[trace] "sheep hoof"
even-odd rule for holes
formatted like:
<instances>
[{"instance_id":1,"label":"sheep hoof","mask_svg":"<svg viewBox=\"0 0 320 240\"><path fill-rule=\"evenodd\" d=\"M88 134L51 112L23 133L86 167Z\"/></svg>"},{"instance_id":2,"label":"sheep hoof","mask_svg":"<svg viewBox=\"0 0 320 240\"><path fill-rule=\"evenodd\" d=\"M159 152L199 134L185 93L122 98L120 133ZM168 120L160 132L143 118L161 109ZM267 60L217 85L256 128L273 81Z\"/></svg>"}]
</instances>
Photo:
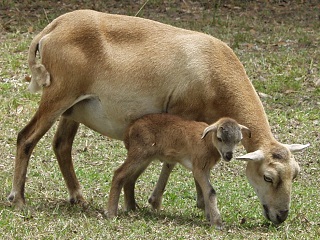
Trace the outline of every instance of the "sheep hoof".
<instances>
[{"instance_id":1,"label":"sheep hoof","mask_svg":"<svg viewBox=\"0 0 320 240\"><path fill-rule=\"evenodd\" d=\"M214 228L218 230L223 230L224 227L223 226L222 220L219 218L215 220L214 219L213 224L211 221L211 226L212 226L216 227Z\"/></svg>"},{"instance_id":2,"label":"sheep hoof","mask_svg":"<svg viewBox=\"0 0 320 240\"><path fill-rule=\"evenodd\" d=\"M221 231L224 229L223 225L222 224L220 225L215 225L215 229Z\"/></svg>"},{"instance_id":3,"label":"sheep hoof","mask_svg":"<svg viewBox=\"0 0 320 240\"><path fill-rule=\"evenodd\" d=\"M8 197L9 202L13 205L15 209L19 210L23 210L25 207L25 201L23 197L19 197L19 195L18 195L13 192L12 191Z\"/></svg>"},{"instance_id":4,"label":"sheep hoof","mask_svg":"<svg viewBox=\"0 0 320 240\"><path fill-rule=\"evenodd\" d=\"M84 208L87 208L89 204L88 203L82 196L78 196L76 197L71 197L69 200L70 204L73 205L78 205Z\"/></svg>"},{"instance_id":5,"label":"sheep hoof","mask_svg":"<svg viewBox=\"0 0 320 240\"><path fill-rule=\"evenodd\" d=\"M153 210L155 211L159 211L161 208L161 200L159 201L155 196L151 196L148 200L149 204L151 205Z\"/></svg>"},{"instance_id":6,"label":"sheep hoof","mask_svg":"<svg viewBox=\"0 0 320 240\"><path fill-rule=\"evenodd\" d=\"M109 211L104 211L104 216L105 214L106 218L112 220L116 218L117 216L118 215Z\"/></svg>"}]
</instances>

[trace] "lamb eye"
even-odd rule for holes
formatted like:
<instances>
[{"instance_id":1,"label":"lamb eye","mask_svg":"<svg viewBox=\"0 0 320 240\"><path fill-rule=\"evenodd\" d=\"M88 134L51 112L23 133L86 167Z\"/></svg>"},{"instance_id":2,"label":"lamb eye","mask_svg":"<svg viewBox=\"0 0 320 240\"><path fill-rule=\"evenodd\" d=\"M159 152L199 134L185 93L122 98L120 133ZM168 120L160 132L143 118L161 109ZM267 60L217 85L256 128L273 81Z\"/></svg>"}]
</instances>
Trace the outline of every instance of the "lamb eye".
<instances>
[{"instance_id":1,"label":"lamb eye","mask_svg":"<svg viewBox=\"0 0 320 240\"><path fill-rule=\"evenodd\" d=\"M268 177L264 175L264 179L267 183L268 182L272 183L273 182L272 178Z\"/></svg>"},{"instance_id":2,"label":"lamb eye","mask_svg":"<svg viewBox=\"0 0 320 240\"><path fill-rule=\"evenodd\" d=\"M219 140L217 141L222 142L222 139L218 137L216 138Z\"/></svg>"}]
</instances>

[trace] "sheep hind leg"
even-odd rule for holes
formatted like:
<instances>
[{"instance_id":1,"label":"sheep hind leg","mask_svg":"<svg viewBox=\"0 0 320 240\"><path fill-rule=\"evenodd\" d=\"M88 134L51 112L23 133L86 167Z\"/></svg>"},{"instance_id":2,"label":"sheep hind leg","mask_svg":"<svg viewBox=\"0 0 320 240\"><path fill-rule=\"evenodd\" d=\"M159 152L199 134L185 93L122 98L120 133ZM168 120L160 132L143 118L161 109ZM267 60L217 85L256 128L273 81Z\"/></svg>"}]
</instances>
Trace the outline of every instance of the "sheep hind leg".
<instances>
[{"instance_id":1,"label":"sheep hind leg","mask_svg":"<svg viewBox=\"0 0 320 240\"><path fill-rule=\"evenodd\" d=\"M28 124L19 132L17 142L17 148L15 161L14 166L14 170L12 188L11 192L8 198L16 207L21 208L25 205L24 191L28 164L33 150L38 142L42 137L51 127L63 112L70 107L74 100L71 94L71 97L68 90L64 93L67 95L59 94L54 91L45 91L44 89L42 96L38 109L34 116ZM57 95L60 97L58 99Z\"/></svg>"},{"instance_id":2,"label":"sheep hind leg","mask_svg":"<svg viewBox=\"0 0 320 240\"><path fill-rule=\"evenodd\" d=\"M25 199L24 194L27 171L27 168L29 163L30 157L34 148L43 135L48 131L53 124L55 119L57 119L57 115L53 116L49 116L51 114L47 114L48 118L45 118L38 110L34 116L28 124L19 132L17 140L17 147L15 160L14 165L14 172L13 176L12 189L10 195L8 196L8 200L13 203L16 208L21 209L25 206ZM51 121L46 121L48 119Z\"/></svg>"},{"instance_id":3,"label":"sheep hind leg","mask_svg":"<svg viewBox=\"0 0 320 240\"><path fill-rule=\"evenodd\" d=\"M160 210L161 208L163 194L168 181L170 175L172 171L176 164L174 163L163 163L161 172L159 178L153 191L151 195L148 200L149 204L152 206L153 210Z\"/></svg>"},{"instance_id":4,"label":"sheep hind leg","mask_svg":"<svg viewBox=\"0 0 320 240\"><path fill-rule=\"evenodd\" d=\"M71 152L72 148L73 141L79 127L79 123L61 116L57 130L54 137L53 144L53 148L58 161L59 166L63 176L69 192L69 200L71 204L80 204L86 206L87 204L82 194L79 183L76 176L72 160Z\"/></svg>"},{"instance_id":5,"label":"sheep hind leg","mask_svg":"<svg viewBox=\"0 0 320 240\"><path fill-rule=\"evenodd\" d=\"M118 205L120 197L121 189L124 188L124 192L125 206L126 210L136 210L136 205L134 193L134 189L136 180L140 176L150 163L151 161L144 159L132 157L128 154L126 161L115 171L112 181L111 186L109 197L107 214L109 218L113 218L113 217L117 216L118 209Z\"/></svg>"},{"instance_id":6,"label":"sheep hind leg","mask_svg":"<svg viewBox=\"0 0 320 240\"><path fill-rule=\"evenodd\" d=\"M135 190L135 185L136 181L138 178L145 170L149 164L149 162L145 164L138 167L140 168L135 170L134 174L127 178L126 181L124 185L124 196L125 210L128 211L133 211L137 209L135 208L139 208L139 207L135 200L135 193L134 188Z\"/></svg>"}]
</instances>

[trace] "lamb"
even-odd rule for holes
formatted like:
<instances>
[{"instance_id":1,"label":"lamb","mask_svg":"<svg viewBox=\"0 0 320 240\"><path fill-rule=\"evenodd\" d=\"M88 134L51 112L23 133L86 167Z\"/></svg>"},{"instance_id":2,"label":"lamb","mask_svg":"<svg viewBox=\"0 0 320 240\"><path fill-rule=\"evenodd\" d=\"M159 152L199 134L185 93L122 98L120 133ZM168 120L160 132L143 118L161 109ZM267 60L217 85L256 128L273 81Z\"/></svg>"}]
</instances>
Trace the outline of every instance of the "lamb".
<instances>
[{"instance_id":1,"label":"lamb","mask_svg":"<svg viewBox=\"0 0 320 240\"><path fill-rule=\"evenodd\" d=\"M203 33L183 29L143 18L110 14L89 10L77 10L60 16L47 25L31 42L28 54L28 61L32 76L29 87L30 91L42 90L41 100L34 115L18 134L11 192L8 197L14 206L22 209L25 205L25 186L28 166L31 155L38 142L59 118L59 122L52 144L58 163L69 193L69 202L82 204L86 202L74 169L71 150L79 125L83 124L105 136L120 140L124 139L125 130L131 122L147 114L154 113L168 113L191 120L202 121L209 124L224 116L232 118L249 128L252 134L251 138L243 138L242 143L248 153L241 158L247 161L246 176L260 200L265 217L277 225L286 220L289 212L293 179L299 172L299 166L292 153L305 149L309 144L283 144L274 138L262 104L243 66L230 47L218 39ZM163 185L174 165L168 163L163 166L155 192L162 192L157 187ZM204 206L202 193L197 183L198 206ZM41 58L37 59L38 51ZM276 184L280 178L281 184Z\"/></svg>"},{"instance_id":2,"label":"lamb","mask_svg":"<svg viewBox=\"0 0 320 240\"><path fill-rule=\"evenodd\" d=\"M249 137L251 133L249 129L230 118L222 118L208 127L207 123L185 120L175 115L165 114L152 114L146 115L133 123L127 129L124 142L128 152L126 160L115 172L111 186L108 205L108 216L113 217L117 215L119 198L122 187L124 187L125 203L128 209L135 209L136 203L134 197L134 188L136 180L154 159L158 159L166 163L179 163L193 172L193 176L200 187L203 193L205 205L205 212L210 224L220 228L222 223L217 205L216 195L214 190L209 181L210 170L219 160L220 156L227 161L231 160L236 145L242 141L242 130ZM205 137L207 134L212 136Z\"/></svg>"}]
</instances>

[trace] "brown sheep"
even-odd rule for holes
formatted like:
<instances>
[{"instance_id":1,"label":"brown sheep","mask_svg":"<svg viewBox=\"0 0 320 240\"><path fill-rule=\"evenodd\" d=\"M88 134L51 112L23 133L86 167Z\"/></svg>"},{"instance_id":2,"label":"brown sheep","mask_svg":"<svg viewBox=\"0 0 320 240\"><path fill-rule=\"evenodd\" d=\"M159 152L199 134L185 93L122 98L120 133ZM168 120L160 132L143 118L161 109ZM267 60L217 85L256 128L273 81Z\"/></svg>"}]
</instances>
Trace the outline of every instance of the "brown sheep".
<instances>
[{"instance_id":1,"label":"brown sheep","mask_svg":"<svg viewBox=\"0 0 320 240\"><path fill-rule=\"evenodd\" d=\"M108 216L113 217L117 215L118 203L121 190L124 186L125 200L126 209L135 209L136 204L134 196L134 188L136 180L140 175L153 160L158 159L166 163L174 164L179 163L188 169L192 171L194 178L201 188L204 198L206 216L210 223L220 228L222 223L217 205L216 195L214 190L209 181L211 168L217 163L221 156L225 160L230 162L236 145L240 143L242 139L242 131L246 131L250 136L250 130L246 127L239 124L234 120L230 118L222 118L208 127L207 123L185 120L175 115L165 114L151 114L142 117L130 125L126 133L124 142L128 152L126 160L115 172L112 182L111 187L108 206ZM211 132L211 136L204 137Z\"/></svg>"},{"instance_id":2,"label":"brown sheep","mask_svg":"<svg viewBox=\"0 0 320 240\"><path fill-rule=\"evenodd\" d=\"M287 218L289 211L293 178L299 173L299 166L291 152L300 151L308 146L299 144L287 145L279 143L273 136L262 104L241 63L232 50L223 42L209 35L179 28L142 18L102 13L90 10L79 10L62 15L55 19L32 40L28 55L28 61L32 76L29 88L32 91L43 90L38 109L32 118L18 134L12 186L8 199L20 209L25 205L25 186L27 170L31 154L37 143L60 117L59 125L53 140L53 147L61 171L67 186L71 203L86 203L74 170L71 152L74 138L81 123L102 134L123 141L125 130L131 122L146 114L155 113L167 113L180 116L186 119L211 123L224 116L230 117L251 129L252 137L243 139L242 143L248 153L242 158L248 160L246 174L249 181L256 192L263 207L264 215L274 223L279 224ZM163 168L159 179L161 183L170 173L166 164ZM197 184L198 206L204 206L201 190ZM37 61L36 56L39 51L41 59Z\"/></svg>"}]
</instances>

